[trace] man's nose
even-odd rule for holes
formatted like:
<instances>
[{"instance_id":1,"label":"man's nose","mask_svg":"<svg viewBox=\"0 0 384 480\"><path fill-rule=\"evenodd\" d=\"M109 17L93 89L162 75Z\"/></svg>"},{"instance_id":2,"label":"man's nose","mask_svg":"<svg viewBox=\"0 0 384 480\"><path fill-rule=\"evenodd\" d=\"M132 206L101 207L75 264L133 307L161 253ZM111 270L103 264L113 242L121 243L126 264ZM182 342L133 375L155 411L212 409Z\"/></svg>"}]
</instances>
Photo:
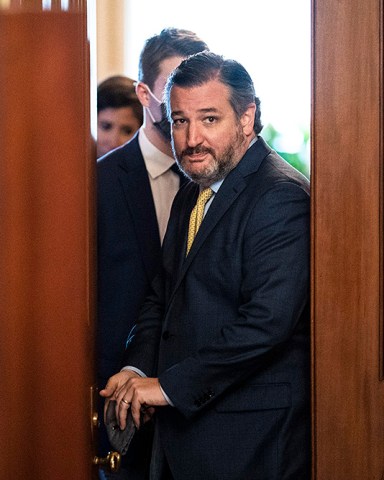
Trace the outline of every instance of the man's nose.
<instances>
[{"instance_id":1,"label":"man's nose","mask_svg":"<svg viewBox=\"0 0 384 480\"><path fill-rule=\"evenodd\" d=\"M187 140L188 146L193 147L198 145L202 143L203 139L201 129L199 126L194 123L190 123L188 127L187 138Z\"/></svg>"},{"instance_id":2,"label":"man's nose","mask_svg":"<svg viewBox=\"0 0 384 480\"><path fill-rule=\"evenodd\" d=\"M113 147L113 149L118 147L124 143L125 137L125 136L118 131L113 131L110 136L110 142L111 150Z\"/></svg>"}]
</instances>

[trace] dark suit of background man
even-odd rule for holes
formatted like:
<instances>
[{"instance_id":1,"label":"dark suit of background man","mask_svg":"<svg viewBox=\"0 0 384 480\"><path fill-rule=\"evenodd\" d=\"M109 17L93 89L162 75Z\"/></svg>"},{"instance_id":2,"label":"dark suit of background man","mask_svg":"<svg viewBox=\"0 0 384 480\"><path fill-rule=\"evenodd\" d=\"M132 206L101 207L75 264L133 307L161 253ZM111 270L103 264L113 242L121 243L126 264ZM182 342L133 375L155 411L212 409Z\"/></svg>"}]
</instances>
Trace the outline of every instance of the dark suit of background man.
<instances>
[{"instance_id":1,"label":"dark suit of background man","mask_svg":"<svg viewBox=\"0 0 384 480\"><path fill-rule=\"evenodd\" d=\"M170 128L161 99L166 80L170 72L187 56L208 48L204 42L190 31L170 28L148 39L140 55L138 82L136 88L137 95L143 107L144 121L139 133L130 142L101 158L97 164L98 265L97 373L99 386L104 387L108 378L119 370L128 335L137 317L151 281L159 267L161 255L161 244L165 231L173 199L180 185L180 175L171 169L175 165L170 143ZM147 435L143 431L135 440L124 460L130 479L143 478L146 461L146 450L150 451ZM105 455L111 448L107 443L101 446L100 455ZM109 478L124 478L124 471L118 475ZM106 442L105 432L102 441Z\"/></svg>"},{"instance_id":2,"label":"dark suit of background man","mask_svg":"<svg viewBox=\"0 0 384 480\"><path fill-rule=\"evenodd\" d=\"M163 247L163 273L156 278L153 292L146 302L127 350L125 361L128 368L112 377L102 395L106 397L117 396L119 421L124 428L127 411L130 407L137 425L140 421L140 408L154 407L156 422L151 479L202 480L310 480L309 367L310 363L309 310L309 182L274 152L258 134L261 130L259 100L256 96L251 78L240 63L206 52L189 57L171 74L166 87L167 110L172 119L173 148L178 163L192 181L181 189L175 198ZM186 249L190 215L200 190L210 187L214 193L207 204L205 216L187 255ZM141 378L132 367L149 378Z\"/></svg>"}]
</instances>

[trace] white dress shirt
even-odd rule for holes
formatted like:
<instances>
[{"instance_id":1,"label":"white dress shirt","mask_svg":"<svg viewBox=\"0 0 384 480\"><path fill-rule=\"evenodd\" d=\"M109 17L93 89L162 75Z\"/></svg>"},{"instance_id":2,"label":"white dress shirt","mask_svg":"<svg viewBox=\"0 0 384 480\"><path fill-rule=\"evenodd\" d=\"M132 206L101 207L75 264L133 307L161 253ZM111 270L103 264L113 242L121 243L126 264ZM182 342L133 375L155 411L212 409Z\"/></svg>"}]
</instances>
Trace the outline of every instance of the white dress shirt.
<instances>
[{"instance_id":1,"label":"white dress shirt","mask_svg":"<svg viewBox=\"0 0 384 480\"><path fill-rule=\"evenodd\" d=\"M139 145L143 155L145 164L148 174L153 197L154 201L161 242L162 244L168 222L173 200L180 186L180 177L170 169L175 163L174 158L163 153L154 146L148 139L141 127L138 138Z\"/></svg>"}]
</instances>

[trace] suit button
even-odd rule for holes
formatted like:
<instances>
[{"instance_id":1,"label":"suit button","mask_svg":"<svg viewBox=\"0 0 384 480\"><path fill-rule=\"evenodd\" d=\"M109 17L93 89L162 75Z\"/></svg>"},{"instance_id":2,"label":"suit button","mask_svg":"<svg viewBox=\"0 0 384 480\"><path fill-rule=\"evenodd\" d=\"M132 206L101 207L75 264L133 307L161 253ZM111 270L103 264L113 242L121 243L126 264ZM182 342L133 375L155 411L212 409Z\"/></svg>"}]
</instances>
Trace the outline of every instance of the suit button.
<instances>
[{"instance_id":1,"label":"suit button","mask_svg":"<svg viewBox=\"0 0 384 480\"><path fill-rule=\"evenodd\" d=\"M167 330L163 332L162 336L163 340L168 340L170 337L170 332Z\"/></svg>"}]
</instances>

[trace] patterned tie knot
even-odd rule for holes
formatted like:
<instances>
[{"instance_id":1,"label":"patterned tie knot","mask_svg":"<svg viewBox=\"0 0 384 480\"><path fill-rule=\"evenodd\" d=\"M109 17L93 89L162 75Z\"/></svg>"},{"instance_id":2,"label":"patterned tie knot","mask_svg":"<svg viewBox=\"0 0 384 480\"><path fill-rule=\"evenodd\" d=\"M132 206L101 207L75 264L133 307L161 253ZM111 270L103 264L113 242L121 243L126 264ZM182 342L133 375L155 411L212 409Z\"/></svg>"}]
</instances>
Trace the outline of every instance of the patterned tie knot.
<instances>
[{"instance_id":1,"label":"patterned tie knot","mask_svg":"<svg viewBox=\"0 0 384 480\"><path fill-rule=\"evenodd\" d=\"M199 229L203 219L205 206L208 201L214 193L209 187L202 190L199 195L196 204L191 213L188 232L187 249L187 256L189 252L195 237Z\"/></svg>"},{"instance_id":2,"label":"patterned tie knot","mask_svg":"<svg viewBox=\"0 0 384 480\"><path fill-rule=\"evenodd\" d=\"M209 187L204 189L199 193L199 195L196 204L196 206L204 209L205 205L207 202L211 197L213 193L212 189Z\"/></svg>"}]
</instances>

